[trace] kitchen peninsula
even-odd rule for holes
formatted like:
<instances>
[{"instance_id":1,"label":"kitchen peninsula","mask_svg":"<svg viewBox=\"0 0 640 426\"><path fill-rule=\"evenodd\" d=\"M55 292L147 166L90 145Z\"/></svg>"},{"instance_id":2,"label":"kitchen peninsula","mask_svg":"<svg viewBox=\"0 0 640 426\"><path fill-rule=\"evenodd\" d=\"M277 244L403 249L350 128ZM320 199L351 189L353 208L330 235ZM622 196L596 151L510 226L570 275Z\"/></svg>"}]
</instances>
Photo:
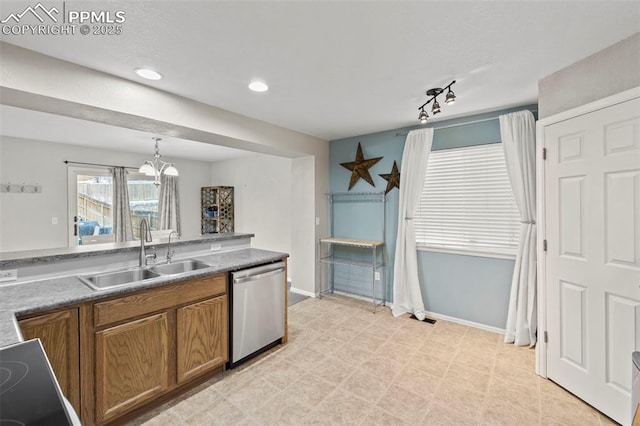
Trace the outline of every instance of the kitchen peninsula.
<instances>
[{"instance_id":1,"label":"kitchen peninsula","mask_svg":"<svg viewBox=\"0 0 640 426\"><path fill-rule=\"evenodd\" d=\"M35 337L40 337L63 391L81 417L83 424L117 424L160 402L176 396L197 384L223 371L229 358L229 272L285 260L288 254L251 248L252 234L233 233L182 238L170 244L164 240L146 245L146 253L156 253L157 261L145 269L166 271L166 254L176 251L172 265L197 263L198 269L167 273L161 272L140 280L97 290L90 287L79 277L102 275L117 271L138 269L139 242L105 244L99 247L44 250L0 254L0 271L17 270L18 280L0 286L0 347ZM285 300L285 329L282 343L286 342L286 280L282 282L282 293ZM124 376L133 378L129 383L123 380Z\"/></svg>"}]
</instances>

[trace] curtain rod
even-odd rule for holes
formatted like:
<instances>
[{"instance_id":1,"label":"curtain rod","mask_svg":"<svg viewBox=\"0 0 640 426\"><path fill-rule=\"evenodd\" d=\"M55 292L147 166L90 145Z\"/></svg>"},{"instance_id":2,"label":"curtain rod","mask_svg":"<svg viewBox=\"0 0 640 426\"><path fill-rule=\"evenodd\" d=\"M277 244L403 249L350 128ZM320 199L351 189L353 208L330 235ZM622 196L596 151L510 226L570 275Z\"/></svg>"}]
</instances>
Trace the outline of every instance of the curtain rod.
<instances>
[{"instance_id":1,"label":"curtain rod","mask_svg":"<svg viewBox=\"0 0 640 426\"><path fill-rule=\"evenodd\" d=\"M66 164L71 164L84 165L101 167L110 168L115 168L122 167L126 169L130 169L139 170L139 168L137 167L120 166L116 165L101 164L97 163L80 162L65 160L62 162Z\"/></svg>"},{"instance_id":2,"label":"curtain rod","mask_svg":"<svg viewBox=\"0 0 640 426\"><path fill-rule=\"evenodd\" d=\"M445 126L437 127L433 126L435 132L435 130L440 130L444 129L457 127L472 124L496 120L499 120L499 116L495 117L483 119L468 121L466 122L453 124ZM396 137L401 136L406 136L409 134L407 133L396 133L395 135ZM537 108L532 110L528 110L532 112L538 112Z\"/></svg>"}]
</instances>

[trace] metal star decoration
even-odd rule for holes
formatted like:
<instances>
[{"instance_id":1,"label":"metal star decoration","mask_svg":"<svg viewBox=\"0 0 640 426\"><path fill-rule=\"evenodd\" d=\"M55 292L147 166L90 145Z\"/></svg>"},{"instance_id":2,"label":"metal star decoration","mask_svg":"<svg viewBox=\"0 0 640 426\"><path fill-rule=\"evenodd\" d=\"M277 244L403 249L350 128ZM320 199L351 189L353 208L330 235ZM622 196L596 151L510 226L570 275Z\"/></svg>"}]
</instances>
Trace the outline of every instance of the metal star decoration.
<instances>
[{"instance_id":1,"label":"metal star decoration","mask_svg":"<svg viewBox=\"0 0 640 426\"><path fill-rule=\"evenodd\" d=\"M387 180L387 186L385 192L385 194L389 193L394 187L399 189L400 181L400 174L398 170L396 161L394 161L391 173L389 174L379 174L383 179Z\"/></svg>"},{"instance_id":2,"label":"metal star decoration","mask_svg":"<svg viewBox=\"0 0 640 426\"><path fill-rule=\"evenodd\" d=\"M353 162L341 163L340 165L353 172L352 173L348 189L351 190L357 181L362 178L371 185L375 187L374 183L368 169L382 159L384 157L379 157L365 160L362 150L360 142L358 144L355 161Z\"/></svg>"}]
</instances>

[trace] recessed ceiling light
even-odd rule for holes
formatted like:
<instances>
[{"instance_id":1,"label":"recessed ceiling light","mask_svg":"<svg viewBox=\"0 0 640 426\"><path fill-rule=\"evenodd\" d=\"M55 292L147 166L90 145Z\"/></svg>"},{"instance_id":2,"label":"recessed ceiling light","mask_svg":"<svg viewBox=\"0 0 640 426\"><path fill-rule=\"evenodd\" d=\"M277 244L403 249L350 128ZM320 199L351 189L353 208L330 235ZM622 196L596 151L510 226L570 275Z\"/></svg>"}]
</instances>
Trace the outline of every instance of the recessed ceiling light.
<instances>
[{"instance_id":1,"label":"recessed ceiling light","mask_svg":"<svg viewBox=\"0 0 640 426\"><path fill-rule=\"evenodd\" d=\"M269 89L268 85L263 82L259 81L253 81L248 86L250 90L257 92L264 92L268 90Z\"/></svg>"},{"instance_id":2,"label":"recessed ceiling light","mask_svg":"<svg viewBox=\"0 0 640 426\"><path fill-rule=\"evenodd\" d=\"M141 77L150 80L158 80L162 79L163 76L159 73L153 70L141 68L138 68L134 71Z\"/></svg>"}]
</instances>

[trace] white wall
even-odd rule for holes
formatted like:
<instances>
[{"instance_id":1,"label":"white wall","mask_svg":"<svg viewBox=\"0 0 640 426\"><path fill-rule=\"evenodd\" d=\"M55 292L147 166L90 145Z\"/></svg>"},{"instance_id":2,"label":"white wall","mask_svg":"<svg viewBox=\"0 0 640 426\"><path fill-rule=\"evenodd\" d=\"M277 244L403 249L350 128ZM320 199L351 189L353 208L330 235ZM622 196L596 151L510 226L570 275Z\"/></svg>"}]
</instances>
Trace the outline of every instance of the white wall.
<instances>
[{"instance_id":1,"label":"white wall","mask_svg":"<svg viewBox=\"0 0 640 426\"><path fill-rule=\"evenodd\" d=\"M7 137L0 137L0 182L25 183L42 185L42 194L0 193L0 252L61 247L68 246L68 226L72 220L68 216L68 204L67 197L68 187L67 172L68 166L62 162L65 160L136 167L152 156L143 155L83 147L72 145ZM200 187L210 185L210 163L198 161L171 158L180 174L179 187L181 208L182 234L186 236L198 235L200 231ZM52 225L52 217L58 217L58 225Z\"/></svg>"},{"instance_id":2,"label":"white wall","mask_svg":"<svg viewBox=\"0 0 640 426\"><path fill-rule=\"evenodd\" d=\"M293 186L292 191L293 195L292 216L298 220L292 222L291 228L293 249L296 256L291 267L292 289L300 293L312 296L318 295L319 283L316 284L317 277L316 244L317 238L328 236L326 197L328 190L328 185L322 186L314 191L313 176L316 175L316 183L318 174L325 174L328 170L318 170L318 163L317 158L309 156L294 159L292 172ZM319 219L316 226L315 218ZM315 228L315 232L309 231Z\"/></svg>"},{"instance_id":3,"label":"white wall","mask_svg":"<svg viewBox=\"0 0 640 426\"><path fill-rule=\"evenodd\" d=\"M632 36L546 77L539 81L538 115L540 119L583 105L632 88L640 86L640 32Z\"/></svg>"},{"instance_id":4,"label":"white wall","mask_svg":"<svg viewBox=\"0 0 640 426\"><path fill-rule=\"evenodd\" d=\"M316 213L315 207L317 204L313 181L317 172L315 164L316 160L313 156L292 159L260 154L255 156L220 162L212 162L212 184L234 186L235 190L236 231L256 234L252 242L252 247L286 252L290 254L288 271L293 290L302 294L315 295L316 269L309 265L316 265L315 256L316 235L313 230L321 227L315 225L315 217L323 217L324 211ZM327 189L321 186L323 199Z\"/></svg>"},{"instance_id":5,"label":"white wall","mask_svg":"<svg viewBox=\"0 0 640 426\"><path fill-rule=\"evenodd\" d=\"M292 165L292 159L261 154L257 154L250 157L211 163L211 186L233 186L235 198L235 232L256 234L251 243L253 247L269 250L286 252L291 254L291 233L292 177L291 173Z\"/></svg>"}]
</instances>

